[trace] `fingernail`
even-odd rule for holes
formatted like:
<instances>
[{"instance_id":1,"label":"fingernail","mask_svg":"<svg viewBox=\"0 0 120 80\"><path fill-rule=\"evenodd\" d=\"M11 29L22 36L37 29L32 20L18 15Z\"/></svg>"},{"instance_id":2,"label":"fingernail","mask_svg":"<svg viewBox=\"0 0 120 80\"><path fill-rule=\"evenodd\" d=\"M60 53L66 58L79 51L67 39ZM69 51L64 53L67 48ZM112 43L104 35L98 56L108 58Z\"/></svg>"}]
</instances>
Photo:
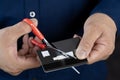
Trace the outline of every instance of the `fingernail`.
<instances>
[{"instance_id":1,"label":"fingernail","mask_svg":"<svg viewBox=\"0 0 120 80\"><path fill-rule=\"evenodd\" d=\"M87 56L87 52L83 50L79 49L76 50L76 55L78 59L85 59Z\"/></svg>"},{"instance_id":2,"label":"fingernail","mask_svg":"<svg viewBox=\"0 0 120 80\"><path fill-rule=\"evenodd\" d=\"M73 37L74 38L78 37L77 33L76 35L75 33Z\"/></svg>"}]
</instances>

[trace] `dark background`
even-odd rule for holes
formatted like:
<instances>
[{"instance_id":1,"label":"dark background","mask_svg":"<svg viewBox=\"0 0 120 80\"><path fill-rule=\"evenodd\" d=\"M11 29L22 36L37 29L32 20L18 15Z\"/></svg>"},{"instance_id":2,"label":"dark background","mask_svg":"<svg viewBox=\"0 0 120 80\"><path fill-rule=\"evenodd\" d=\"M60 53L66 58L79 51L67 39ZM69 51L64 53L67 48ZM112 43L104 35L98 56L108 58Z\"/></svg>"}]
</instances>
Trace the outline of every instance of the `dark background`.
<instances>
[{"instance_id":1,"label":"dark background","mask_svg":"<svg viewBox=\"0 0 120 80\"><path fill-rule=\"evenodd\" d=\"M107 79L108 80L120 80L120 35L118 36L117 36L116 40L116 44L114 52L107 60L108 72L109 73Z\"/></svg>"}]
</instances>

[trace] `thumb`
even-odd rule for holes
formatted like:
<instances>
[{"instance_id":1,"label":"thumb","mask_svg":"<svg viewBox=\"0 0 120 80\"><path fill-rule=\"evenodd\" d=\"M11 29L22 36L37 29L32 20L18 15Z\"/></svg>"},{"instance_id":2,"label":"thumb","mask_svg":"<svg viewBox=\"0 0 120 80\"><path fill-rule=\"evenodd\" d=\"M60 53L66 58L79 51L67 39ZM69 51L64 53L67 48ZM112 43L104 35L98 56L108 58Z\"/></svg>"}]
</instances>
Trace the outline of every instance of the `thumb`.
<instances>
[{"instance_id":1,"label":"thumb","mask_svg":"<svg viewBox=\"0 0 120 80\"><path fill-rule=\"evenodd\" d=\"M32 29L31 28L29 25L22 21L18 23L11 27L9 27L9 30L11 34L9 34L13 37L14 35L15 40L16 40L23 35L31 32ZM31 19L33 23L37 26L38 22L37 19Z\"/></svg>"},{"instance_id":2,"label":"thumb","mask_svg":"<svg viewBox=\"0 0 120 80\"><path fill-rule=\"evenodd\" d=\"M91 27L89 29L85 29L84 32L83 36L79 44L75 54L76 54L76 55L79 59L83 59L87 58L89 54L94 46L95 42L99 37L100 36L100 32L97 30L95 29L97 28Z\"/></svg>"}]
</instances>

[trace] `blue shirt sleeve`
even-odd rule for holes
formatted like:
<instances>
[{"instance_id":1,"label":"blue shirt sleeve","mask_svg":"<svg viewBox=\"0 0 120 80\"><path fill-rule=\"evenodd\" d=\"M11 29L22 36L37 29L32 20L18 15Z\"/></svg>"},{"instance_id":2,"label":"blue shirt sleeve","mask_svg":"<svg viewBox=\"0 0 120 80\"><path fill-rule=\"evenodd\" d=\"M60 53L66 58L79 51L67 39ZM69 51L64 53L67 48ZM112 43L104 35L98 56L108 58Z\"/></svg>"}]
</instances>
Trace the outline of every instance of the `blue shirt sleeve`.
<instances>
[{"instance_id":1,"label":"blue shirt sleeve","mask_svg":"<svg viewBox=\"0 0 120 80\"><path fill-rule=\"evenodd\" d=\"M91 13L93 14L94 13L104 13L111 17L114 21L116 23L117 29L117 33L119 33L120 35L120 0L100 0L100 3L95 7Z\"/></svg>"}]
</instances>

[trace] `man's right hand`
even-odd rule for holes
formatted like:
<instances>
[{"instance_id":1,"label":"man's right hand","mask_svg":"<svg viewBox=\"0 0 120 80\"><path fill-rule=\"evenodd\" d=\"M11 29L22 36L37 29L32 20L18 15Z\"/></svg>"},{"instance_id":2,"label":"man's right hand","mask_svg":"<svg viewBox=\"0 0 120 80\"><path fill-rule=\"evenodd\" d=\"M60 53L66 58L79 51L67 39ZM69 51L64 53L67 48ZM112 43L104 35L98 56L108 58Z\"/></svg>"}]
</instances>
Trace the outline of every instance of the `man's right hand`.
<instances>
[{"instance_id":1,"label":"man's right hand","mask_svg":"<svg viewBox=\"0 0 120 80\"><path fill-rule=\"evenodd\" d=\"M35 52L36 52L37 47L32 45L30 41L31 37L29 40L28 33L32 32L31 31L31 28L27 24L23 22L20 22L16 24L15 25L4 28L0 30L0 69L1 69L6 72L12 75L17 75L21 73L23 71L27 69L29 69L33 68L38 67L40 66L40 62L38 58L38 57ZM19 38L24 35L23 39L23 43L22 48L20 51L17 51L17 42L18 38ZM37 25L37 20L35 19L30 19L35 23L33 24Z\"/></svg>"}]
</instances>

